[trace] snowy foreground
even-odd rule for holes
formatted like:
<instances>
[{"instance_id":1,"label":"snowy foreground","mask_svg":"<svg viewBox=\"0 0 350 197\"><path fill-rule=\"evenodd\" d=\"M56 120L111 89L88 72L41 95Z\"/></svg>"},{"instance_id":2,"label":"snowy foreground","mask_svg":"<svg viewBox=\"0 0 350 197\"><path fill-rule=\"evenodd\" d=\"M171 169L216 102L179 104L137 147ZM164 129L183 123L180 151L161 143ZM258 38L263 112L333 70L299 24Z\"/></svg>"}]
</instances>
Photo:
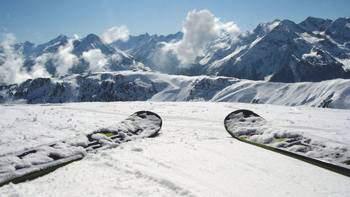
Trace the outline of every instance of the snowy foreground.
<instances>
[{"instance_id":1,"label":"snowy foreground","mask_svg":"<svg viewBox=\"0 0 350 197\"><path fill-rule=\"evenodd\" d=\"M85 159L68 165L40 178L21 184L10 184L0 188L0 196L149 196L347 196L350 192L350 179L346 177L289 157L240 142L232 138L224 129L223 122L226 115L234 110L243 108L252 110L264 117L276 128L301 133L307 137L331 144L341 144L346 147L350 147L350 110L325 109L304 107L288 107L258 104L189 102L185 103L181 102L127 102L99 103L79 103L28 105L0 105L0 155L59 140L86 134L98 128L111 126L136 111L141 110L150 110L159 114L163 119L163 126L160 136L126 143L116 148L88 155Z\"/></svg>"}]
</instances>

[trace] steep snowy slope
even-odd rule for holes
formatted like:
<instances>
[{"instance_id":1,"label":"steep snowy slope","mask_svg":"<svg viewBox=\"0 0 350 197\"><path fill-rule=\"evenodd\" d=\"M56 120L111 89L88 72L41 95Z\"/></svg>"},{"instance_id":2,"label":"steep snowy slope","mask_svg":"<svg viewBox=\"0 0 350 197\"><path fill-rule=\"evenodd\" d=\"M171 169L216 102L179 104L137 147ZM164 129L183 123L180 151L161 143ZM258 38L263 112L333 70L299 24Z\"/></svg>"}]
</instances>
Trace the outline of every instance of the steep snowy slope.
<instances>
[{"instance_id":1,"label":"steep snowy slope","mask_svg":"<svg viewBox=\"0 0 350 197\"><path fill-rule=\"evenodd\" d=\"M50 174L26 183L6 185L0 188L0 196L110 196L318 196L346 196L350 191L350 179L346 177L294 159L235 140L224 130L223 118L232 111L241 108L250 109L266 118L277 129L299 132L318 140L326 142L330 145L335 143L350 145L349 125L350 115L348 110L337 110L300 107L291 107L229 103L201 103L122 102L110 103L99 103L80 103L45 105L0 105L1 116L0 121L0 147L1 153L18 150L61 139L79 136L97 128L112 125L137 110L152 110L163 117L163 125L162 134L155 138L145 139L127 143L117 148L103 151L90 155L85 159L61 168Z\"/></svg>"},{"instance_id":2,"label":"steep snowy slope","mask_svg":"<svg viewBox=\"0 0 350 197\"><path fill-rule=\"evenodd\" d=\"M255 80L264 80L278 82L292 82L319 81L340 78L350 78L350 41L349 34L350 18L339 18L333 21L328 19L324 19L312 17L308 17L299 24L289 20L275 20L271 22L259 24L253 31L243 33L235 37L225 34L223 34L215 40L207 43L204 51L204 55L197 57L195 61L188 65L180 65L182 61L176 61L176 56L161 56L161 49L165 43L177 42L183 38L181 33L165 36L150 35L146 34L138 36L133 36L127 41L118 41L112 44L112 46L118 47L130 53L140 61L150 66L155 70L173 74L197 75L204 74L223 76L230 76L240 78ZM167 62L166 66L163 62Z\"/></svg>"},{"instance_id":3,"label":"steep snowy slope","mask_svg":"<svg viewBox=\"0 0 350 197\"><path fill-rule=\"evenodd\" d=\"M208 69L204 73L257 80L265 80L283 82L318 81L337 78L349 78L348 65L348 59L350 59L350 47L345 44L350 41L347 36L348 30L347 25L350 19L340 18L334 21L327 20L309 17L304 21L298 24L288 20L278 21L259 25L253 32L249 33L241 38L240 42L237 42L225 51L213 52L216 53L227 54L222 58L218 58L209 62L199 62Z\"/></svg>"},{"instance_id":4,"label":"steep snowy slope","mask_svg":"<svg viewBox=\"0 0 350 197\"><path fill-rule=\"evenodd\" d=\"M182 32L177 32L177 33L164 36L162 35L149 35L148 33L135 36L130 36L128 40L126 41L119 40L112 43L111 45L117 49L123 50L131 55L144 64L155 70L161 71L165 72L167 65L163 65L159 62L157 62L156 57L158 54L163 42L168 43L177 41L182 38L183 34Z\"/></svg>"},{"instance_id":5,"label":"steep snowy slope","mask_svg":"<svg viewBox=\"0 0 350 197\"><path fill-rule=\"evenodd\" d=\"M339 79L314 83L309 82L299 83L278 83L259 81L240 80L235 78L199 76L195 77L162 74L153 72L140 72L123 71L119 72L108 72L83 75L75 75L66 77L59 80L46 78L40 78L27 81L17 85L5 86L0 86L0 102L17 102L24 99L28 103L54 103L88 101L143 101L147 100L160 101L224 101L229 102L264 103L293 106L298 105L304 105L316 107L325 107L346 109L350 109L350 80Z\"/></svg>"}]
</instances>

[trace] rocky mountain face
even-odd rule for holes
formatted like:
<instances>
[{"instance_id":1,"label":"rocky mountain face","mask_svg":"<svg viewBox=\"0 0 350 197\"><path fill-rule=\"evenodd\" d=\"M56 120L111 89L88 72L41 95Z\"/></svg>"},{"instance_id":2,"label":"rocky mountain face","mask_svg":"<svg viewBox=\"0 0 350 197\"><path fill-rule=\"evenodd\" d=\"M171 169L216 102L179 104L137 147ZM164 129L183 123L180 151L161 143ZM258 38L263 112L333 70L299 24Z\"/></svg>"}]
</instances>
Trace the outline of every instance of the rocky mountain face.
<instances>
[{"instance_id":1,"label":"rocky mountain face","mask_svg":"<svg viewBox=\"0 0 350 197\"><path fill-rule=\"evenodd\" d=\"M43 63L49 73L56 77L57 73L57 67L62 66L61 64L69 64L70 68L66 74L76 74L85 72L89 70L89 64L93 63L97 64L101 61L101 66L111 71L124 70L150 70L140 62L136 61L134 57L103 42L100 37L94 34L90 34L81 39L76 39L70 38L64 35L60 35L46 43L36 45L29 42L20 43L15 45L15 49L23 54L25 59L24 66L29 70L39 61L43 59L45 60ZM89 62L89 57L90 55L92 60L94 57L96 61Z\"/></svg>"},{"instance_id":2,"label":"rocky mountain face","mask_svg":"<svg viewBox=\"0 0 350 197\"><path fill-rule=\"evenodd\" d=\"M195 75L206 74L206 75L229 76L240 78L255 80L263 80L279 82L319 81L338 78L350 78L350 18L340 18L334 21L327 19L308 17L307 19L298 24L288 20L276 20L271 22L258 25L253 31L240 35L238 40L233 40L228 36L223 36L208 44L204 57L198 57L195 63L191 65L177 65L182 69L177 69L178 74ZM123 49L132 55L140 61L156 70L165 66L163 65L157 65L158 62L153 61L158 48L164 43L175 42L182 38L181 33L164 37L145 35L136 36L127 41L114 43L113 46Z\"/></svg>"},{"instance_id":3,"label":"rocky mountain face","mask_svg":"<svg viewBox=\"0 0 350 197\"><path fill-rule=\"evenodd\" d=\"M121 75L102 74L100 75L88 74L90 75L75 75L59 81L49 78L42 78L30 79L18 85L0 86L1 95L0 96L0 100L4 101L9 99L14 101L19 100L24 100L28 103L53 103L97 101L127 101L146 100L156 93L155 89L152 85L149 80L142 81L142 79L134 81L134 78Z\"/></svg>"},{"instance_id":4,"label":"rocky mountain face","mask_svg":"<svg viewBox=\"0 0 350 197\"><path fill-rule=\"evenodd\" d=\"M135 36L130 36L128 40L124 41L118 40L110 45L116 48L122 50L131 55L137 60L143 63L148 66L154 70L162 71L163 73L167 71L161 68L166 67L166 65L162 65L157 61L156 56L162 46L166 43L175 42L179 40L183 37L183 32L177 32L177 33L164 36L165 35L149 35L148 33Z\"/></svg>"},{"instance_id":5,"label":"rocky mountain face","mask_svg":"<svg viewBox=\"0 0 350 197\"><path fill-rule=\"evenodd\" d=\"M159 57L162 48L168 44L181 41L184 36L182 32L165 36L144 34L130 37L127 41L117 41L107 45L96 35L90 34L80 39L75 39L62 35L46 43L37 45L27 42L17 44L13 47L22 54L24 59L24 68L29 71L39 64L43 64L52 77L62 77L66 75L100 71L141 70L152 70L172 74L195 75L226 76L254 80L261 80L275 82L316 82L339 78L350 79L350 18L340 18L333 20L310 17L298 24L289 20L278 20L260 24L252 31L244 33L234 38L227 34L223 34L215 40L208 43L204 50L204 54L196 58L194 62L189 65L182 65L175 55L165 57L168 61L161 61ZM0 45L0 67L6 58L2 52L3 50Z\"/></svg>"},{"instance_id":6,"label":"rocky mountain face","mask_svg":"<svg viewBox=\"0 0 350 197\"><path fill-rule=\"evenodd\" d=\"M239 102L263 104L263 103L285 105L289 106L304 105L316 107L322 107L350 109L350 80L339 79L320 82L286 83L280 83L260 81L242 80L236 78L224 77L195 76L191 77L178 75L171 75L152 72L134 71L120 71L116 72L106 72L100 73L72 75L58 80L50 78L41 78L31 79L16 85L0 86L0 102L52 103L73 102L102 101L205 101L232 102Z\"/></svg>"},{"instance_id":7,"label":"rocky mountain face","mask_svg":"<svg viewBox=\"0 0 350 197\"><path fill-rule=\"evenodd\" d=\"M349 78L350 66L348 61L350 58L350 49L347 45L350 40L346 35L348 29L345 24L350 24L350 19L341 18L334 21L313 18L309 17L304 21L299 24L286 20L259 25L253 32L249 34L234 46L228 49L231 53L223 58L212 60L207 64L202 64L206 69L206 73L210 74L228 76L256 80L265 80L279 82L319 81L337 78ZM342 22L339 26L340 21L345 21L349 23Z\"/></svg>"}]
</instances>

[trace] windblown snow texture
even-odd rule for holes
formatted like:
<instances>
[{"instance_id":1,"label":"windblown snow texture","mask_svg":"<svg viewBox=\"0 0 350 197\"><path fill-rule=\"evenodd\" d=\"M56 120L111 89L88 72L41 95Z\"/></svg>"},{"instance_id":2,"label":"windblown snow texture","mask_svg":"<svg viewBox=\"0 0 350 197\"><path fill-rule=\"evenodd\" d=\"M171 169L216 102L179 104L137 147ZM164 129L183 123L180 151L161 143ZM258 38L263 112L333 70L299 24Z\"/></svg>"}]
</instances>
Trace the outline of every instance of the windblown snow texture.
<instances>
[{"instance_id":1,"label":"windblown snow texture","mask_svg":"<svg viewBox=\"0 0 350 197\"><path fill-rule=\"evenodd\" d=\"M349 148L346 144L334 143L329 147L329 142L321 142L316 139L318 138L312 138L303 136L303 133L284 131L272 125L262 117L249 110L238 110L229 114L225 119L225 129L234 137L241 140L256 143L256 144L280 149L300 155L329 163L336 164L335 168L338 166L347 168L347 175L350 175L350 155Z\"/></svg>"},{"instance_id":2,"label":"windblown snow texture","mask_svg":"<svg viewBox=\"0 0 350 197\"><path fill-rule=\"evenodd\" d=\"M0 186L1 186L10 182L16 183L26 181L48 173L64 165L81 159L85 156L87 152L96 152L97 149L105 149L118 146L123 143L137 139L156 136L161 129L162 121L160 117L155 113L147 111L140 111L131 115L126 119L110 128L102 128L95 131L90 134L48 144L15 153L10 153L0 156Z\"/></svg>"},{"instance_id":3,"label":"windblown snow texture","mask_svg":"<svg viewBox=\"0 0 350 197\"><path fill-rule=\"evenodd\" d=\"M95 154L89 154L82 160L63 167L47 175L28 182L16 184L8 184L0 188L0 196L34 196L38 197L71 196L84 196L88 197L103 196L109 197L118 196L201 196L205 197L216 196L240 196L244 197L257 196L286 196L290 197L299 196L317 197L346 196L350 193L350 178L274 152L265 150L233 139L225 130L223 123L225 116L231 112L240 109L250 109L263 117L277 129L289 132L303 133L303 136L320 141L331 149L333 143L350 145L350 115L349 110L325 109L305 107L290 107L271 105L258 105L239 103L196 102L88 102L79 103L23 105L0 105L2 116L0 120L0 154L31 148L43 144L87 134L92 130L96 130L103 125L108 128L116 122L122 120L134 111L145 110L156 112L163 118L162 134L154 138L141 139L122 144L115 148L99 151Z\"/></svg>"}]
</instances>

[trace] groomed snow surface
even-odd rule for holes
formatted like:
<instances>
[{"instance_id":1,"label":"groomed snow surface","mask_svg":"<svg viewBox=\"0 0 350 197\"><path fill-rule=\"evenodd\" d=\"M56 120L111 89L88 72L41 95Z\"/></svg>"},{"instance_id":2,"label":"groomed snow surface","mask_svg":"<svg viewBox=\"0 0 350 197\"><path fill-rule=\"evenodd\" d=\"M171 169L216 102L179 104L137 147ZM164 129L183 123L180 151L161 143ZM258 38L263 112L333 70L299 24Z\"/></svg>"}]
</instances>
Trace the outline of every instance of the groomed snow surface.
<instances>
[{"instance_id":1,"label":"groomed snow surface","mask_svg":"<svg viewBox=\"0 0 350 197\"><path fill-rule=\"evenodd\" d=\"M0 196L191 196L348 196L350 192L350 179L346 177L292 158L235 140L224 130L223 121L228 113L238 109L249 109L259 114L277 128L281 128L293 132L300 132L309 137L315 137L320 140L343 144L350 147L350 110L325 109L304 107L289 107L258 104L195 102L124 102L96 103L77 103L30 105L0 105L0 154L21 150L42 144L82 135L102 127L112 126L136 111L149 110L157 113L164 119L160 137L143 139L126 143L114 149L102 150L95 154L88 154L85 159L68 165L40 178L20 184L9 184L0 188Z\"/></svg>"}]
</instances>

